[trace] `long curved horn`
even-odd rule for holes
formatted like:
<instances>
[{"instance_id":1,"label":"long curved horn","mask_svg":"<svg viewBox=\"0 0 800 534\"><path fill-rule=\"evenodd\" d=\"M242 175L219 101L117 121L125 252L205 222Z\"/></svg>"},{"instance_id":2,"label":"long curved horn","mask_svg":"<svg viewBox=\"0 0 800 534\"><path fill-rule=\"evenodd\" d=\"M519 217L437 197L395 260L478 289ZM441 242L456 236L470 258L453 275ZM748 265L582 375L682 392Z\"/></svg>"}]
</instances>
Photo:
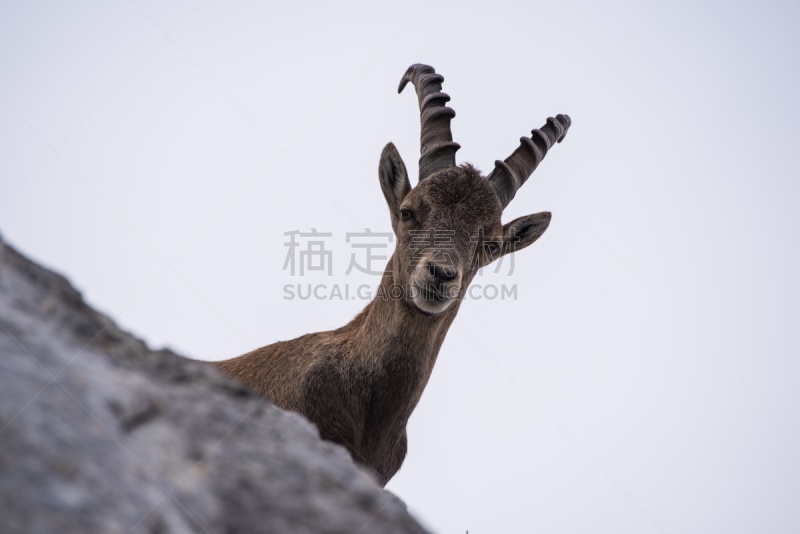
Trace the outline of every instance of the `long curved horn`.
<instances>
[{"instance_id":1,"label":"long curved horn","mask_svg":"<svg viewBox=\"0 0 800 534\"><path fill-rule=\"evenodd\" d=\"M555 118L550 117L542 128L533 130L531 138L523 137L520 141L520 146L504 161L496 160L495 168L487 177L493 187L504 209L510 203L517 191L524 183L544 158L551 147L563 140L571 124L571 120L568 115L559 114Z\"/></svg>"},{"instance_id":2,"label":"long curved horn","mask_svg":"<svg viewBox=\"0 0 800 534\"><path fill-rule=\"evenodd\" d=\"M410 80L415 87L419 102L421 122L421 147L419 163L419 181L423 180L438 170L455 166L455 153L461 146L452 140L450 121L455 115L455 111L444 104L450 100L450 96L441 91L444 77L436 73L433 67L421 64L415 64L408 68L399 85L397 93L401 93Z\"/></svg>"}]
</instances>

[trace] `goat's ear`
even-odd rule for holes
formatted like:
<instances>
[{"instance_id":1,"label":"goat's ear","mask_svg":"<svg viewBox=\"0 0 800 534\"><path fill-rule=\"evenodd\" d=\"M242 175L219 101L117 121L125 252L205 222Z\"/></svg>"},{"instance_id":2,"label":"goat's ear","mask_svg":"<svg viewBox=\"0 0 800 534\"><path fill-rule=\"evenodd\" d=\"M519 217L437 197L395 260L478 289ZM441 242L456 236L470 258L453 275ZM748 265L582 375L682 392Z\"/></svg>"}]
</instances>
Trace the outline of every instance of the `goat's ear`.
<instances>
[{"instance_id":1,"label":"goat's ear","mask_svg":"<svg viewBox=\"0 0 800 534\"><path fill-rule=\"evenodd\" d=\"M527 215L516 219L504 225L503 228L504 239L502 254L512 253L522 249L530 245L538 239L545 231L548 227L551 219L551 212L541 212L535 214Z\"/></svg>"},{"instance_id":2,"label":"goat's ear","mask_svg":"<svg viewBox=\"0 0 800 534\"><path fill-rule=\"evenodd\" d=\"M379 177L382 190L387 202L390 211L393 228L396 228L398 220L398 210L404 198L409 192L411 188L406 168L402 159L395 146L390 142L384 148L381 154L379 166Z\"/></svg>"}]
</instances>

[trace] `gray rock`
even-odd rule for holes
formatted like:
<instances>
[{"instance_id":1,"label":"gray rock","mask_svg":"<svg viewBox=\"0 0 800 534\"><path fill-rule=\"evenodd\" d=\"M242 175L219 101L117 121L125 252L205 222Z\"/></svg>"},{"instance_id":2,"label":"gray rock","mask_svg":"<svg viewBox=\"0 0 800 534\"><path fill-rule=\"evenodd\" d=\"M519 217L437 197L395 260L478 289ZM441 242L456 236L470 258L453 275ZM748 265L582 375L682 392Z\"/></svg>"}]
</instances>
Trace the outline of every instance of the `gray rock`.
<instances>
[{"instance_id":1,"label":"gray rock","mask_svg":"<svg viewBox=\"0 0 800 534\"><path fill-rule=\"evenodd\" d=\"M319 439L316 429L299 415L284 412L223 377L207 364L183 358L167 350L154 351L87 305L65 278L28 260L0 239L0 530L4 533L253 533L412 533L425 532L396 497L380 488L370 474L354 465L345 449Z\"/></svg>"}]
</instances>

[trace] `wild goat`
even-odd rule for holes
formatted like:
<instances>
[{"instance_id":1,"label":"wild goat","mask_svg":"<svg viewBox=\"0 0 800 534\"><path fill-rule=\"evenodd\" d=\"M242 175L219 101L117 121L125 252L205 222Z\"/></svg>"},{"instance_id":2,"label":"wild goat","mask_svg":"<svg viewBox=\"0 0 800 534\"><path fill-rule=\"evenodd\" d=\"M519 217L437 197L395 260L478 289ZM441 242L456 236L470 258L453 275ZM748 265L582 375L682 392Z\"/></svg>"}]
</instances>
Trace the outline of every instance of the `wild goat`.
<instances>
[{"instance_id":1,"label":"wild goat","mask_svg":"<svg viewBox=\"0 0 800 534\"><path fill-rule=\"evenodd\" d=\"M545 212L524 216L502 225L501 213L554 144L563 139L572 121L565 114L550 118L542 128L534 130L505 161L496 161L494 170L485 178L470 164L456 165L455 155L460 146L452 140L450 122L456 113L445 105L451 98L441 91L443 78L428 65L414 64L403 75L398 93L410 82L415 86L421 114L421 155L419 161L419 184L412 189L403 160L391 142L383 149L378 167L380 184L388 206L397 243L375 297L351 322L336 330L314 333L270 345L216 364L223 373L235 377L282 408L303 414L318 427L322 438L344 445L355 460L374 469L384 486L399 469L407 451L406 424L429 379L439 350L469 285L479 269L503 255L525 248L539 238L549 226L551 213Z\"/></svg>"}]
</instances>

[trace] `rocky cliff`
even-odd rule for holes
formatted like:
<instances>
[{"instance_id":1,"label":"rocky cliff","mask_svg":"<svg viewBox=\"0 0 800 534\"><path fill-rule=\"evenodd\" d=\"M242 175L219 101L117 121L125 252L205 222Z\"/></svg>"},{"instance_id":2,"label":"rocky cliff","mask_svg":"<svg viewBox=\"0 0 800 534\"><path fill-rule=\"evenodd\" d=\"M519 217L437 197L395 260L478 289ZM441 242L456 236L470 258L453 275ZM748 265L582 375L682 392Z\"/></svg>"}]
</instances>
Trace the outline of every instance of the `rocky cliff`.
<instances>
[{"instance_id":1,"label":"rocky cliff","mask_svg":"<svg viewBox=\"0 0 800 534\"><path fill-rule=\"evenodd\" d=\"M66 279L28 260L0 239L0 531L4 533L273 533L423 533L399 500L379 487L369 474L355 466L343 448L320 440L315 428L299 415L283 412L224 378L207 364L183 358L167 350L154 351L87 305Z\"/></svg>"}]
</instances>

